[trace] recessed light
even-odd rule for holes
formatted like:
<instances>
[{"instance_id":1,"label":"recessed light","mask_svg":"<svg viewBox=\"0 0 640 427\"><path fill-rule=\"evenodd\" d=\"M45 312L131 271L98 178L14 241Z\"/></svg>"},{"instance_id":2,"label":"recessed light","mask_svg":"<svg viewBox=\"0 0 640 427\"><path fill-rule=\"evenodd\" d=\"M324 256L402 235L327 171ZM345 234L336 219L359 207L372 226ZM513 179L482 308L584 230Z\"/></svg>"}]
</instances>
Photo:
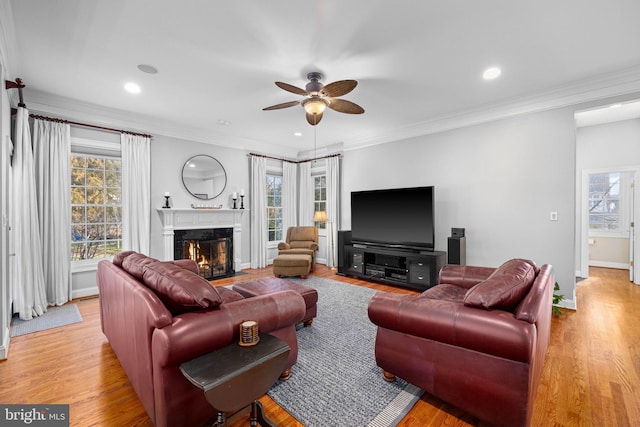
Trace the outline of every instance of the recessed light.
<instances>
[{"instance_id":1,"label":"recessed light","mask_svg":"<svg viewBox=\"0 0 640 427\"><path fill-rule=\"evenodd\" d=\"M158 73L158 69L151 65L145 64L141 64L137 66L138 69L143 72L149 74L156 74Z\"/></svg>"},{"instance_id":2,"label":"recessed light","mask_svg":"<svg viewBox=\"0 0 640 427\"><path fill-rule=\"evenodd\" d=\"M302 133L300 132L294 132L294 136L298 137L302 136Z\"/></svg>"},{"instance_id":3,"label":"recessed light","mask_svg":"<svg viewBox=\"0 0 640 427\"><path fill-rule=\"evenodd\" d=\"M135 94L139 94L141 91L141 89L139 85L135 83L131 82L129 82L124 85L125 90L130 93Z\"/></svg>"},{"instance_id":4,"label":"recessed light","mask_svg":"<svg viewBox=\"0 0 640 427\"><path fill-rule=\"evenodd\" d=\"M230 121L223 119L218 119L217 122L219 125L226 126L230 125Z\"/></svg>"},{"instance_id":5,"label":"recessed light","mask_svg":"<svg viewBox=\"0 0 640 427\"><path fill-rule=\"evenodd\" d=\"M486 80L492 80L500 76L501 72L500 68L495 67L491 67L491 68L486 69L483 74L483 78Z\"/></svg>"}]
</instances>

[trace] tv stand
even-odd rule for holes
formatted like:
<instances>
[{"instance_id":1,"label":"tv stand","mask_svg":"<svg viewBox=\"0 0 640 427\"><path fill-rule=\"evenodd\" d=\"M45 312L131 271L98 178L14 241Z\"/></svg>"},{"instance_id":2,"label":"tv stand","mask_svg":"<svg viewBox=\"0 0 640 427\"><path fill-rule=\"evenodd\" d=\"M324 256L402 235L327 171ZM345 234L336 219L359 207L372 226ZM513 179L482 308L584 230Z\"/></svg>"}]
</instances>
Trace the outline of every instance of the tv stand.
<instances>
[{"instance_id":1,"label":"tv stand","mask_svg":"<svg viewBox=\"0 0 640 427\"><path fill-rule=\"evenodd\" d=\"M437 284L439 271L446 262L446 252L438 251L416 251L358 244L345 244L342 251L344 258L341 263L342 267L339 273L347 275L380 282L412 288L423 291Z\"/></svg>"}]
</instances>

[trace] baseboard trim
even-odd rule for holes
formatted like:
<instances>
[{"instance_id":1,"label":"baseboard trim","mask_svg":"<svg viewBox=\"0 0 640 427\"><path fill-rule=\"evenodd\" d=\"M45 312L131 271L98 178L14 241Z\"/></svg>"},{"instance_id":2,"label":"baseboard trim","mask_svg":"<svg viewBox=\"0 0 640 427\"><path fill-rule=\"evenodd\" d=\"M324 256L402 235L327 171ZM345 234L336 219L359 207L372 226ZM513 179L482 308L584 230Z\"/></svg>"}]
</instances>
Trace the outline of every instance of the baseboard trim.
<instances>
[{"instance_id":1,"label":"baseboard trim","mask_svg":"<svg viewBox=\"0 0 640 427\"><path fill-rule=\"evenodd\" d=\"M602 261L589 260L589 266L598 267L609 268L620 269L629 270L629 264L627 263L621 263Z\"/></svg>"},{"instance_id":2,"label":"baseboard trim","mask_svg":"<svg viewBox=\"0 0 640 427\"><path fill-rule=\"evenodd\" d=\"M85 297L97 295L99 294L98 287L96 286L94 287L86 288L74 290L72 290L72 299L84 298Z\"/></svg>"}]
</instances>

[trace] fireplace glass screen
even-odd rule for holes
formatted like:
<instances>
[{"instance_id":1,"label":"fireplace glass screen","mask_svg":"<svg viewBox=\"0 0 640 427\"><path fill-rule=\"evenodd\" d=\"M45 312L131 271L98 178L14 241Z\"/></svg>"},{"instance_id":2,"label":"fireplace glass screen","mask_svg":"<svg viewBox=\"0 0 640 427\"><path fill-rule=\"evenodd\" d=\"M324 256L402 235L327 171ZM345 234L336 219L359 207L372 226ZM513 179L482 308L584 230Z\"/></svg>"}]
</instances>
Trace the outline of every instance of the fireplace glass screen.
<instances>
[{"instance_id":1,"label":"fireplace glass screen","mask_svg":"<svg viewBox=\"0 0 640 427\"><path fill-rule=\"evenodd\" d=\"M233 261L233 228L217 228L215 229L177 230L174 233L174 259L190 259L194 261L198 264L199 274L204 278L208 280L230 276L234 274Z\"/></svg>"}]
</instances>

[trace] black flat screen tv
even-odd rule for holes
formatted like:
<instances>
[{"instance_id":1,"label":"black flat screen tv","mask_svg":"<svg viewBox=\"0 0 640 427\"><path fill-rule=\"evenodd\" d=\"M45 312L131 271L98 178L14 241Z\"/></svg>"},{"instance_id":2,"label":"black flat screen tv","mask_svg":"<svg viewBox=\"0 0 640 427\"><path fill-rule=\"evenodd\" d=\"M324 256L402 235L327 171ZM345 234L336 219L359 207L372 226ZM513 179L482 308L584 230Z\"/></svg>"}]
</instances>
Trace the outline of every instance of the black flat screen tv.
<instances>
[{"instance_id":1,"label":"black flat screen tv","mask_svg":"<svg viewBox=\"0 0 640 427\"><path fill-rule=\"evenodd\" d=\"M351 192L351 221L352 243L359 244L418 250L434 250L434 186L362 191Z\"/></svg>"}]
</instances>

